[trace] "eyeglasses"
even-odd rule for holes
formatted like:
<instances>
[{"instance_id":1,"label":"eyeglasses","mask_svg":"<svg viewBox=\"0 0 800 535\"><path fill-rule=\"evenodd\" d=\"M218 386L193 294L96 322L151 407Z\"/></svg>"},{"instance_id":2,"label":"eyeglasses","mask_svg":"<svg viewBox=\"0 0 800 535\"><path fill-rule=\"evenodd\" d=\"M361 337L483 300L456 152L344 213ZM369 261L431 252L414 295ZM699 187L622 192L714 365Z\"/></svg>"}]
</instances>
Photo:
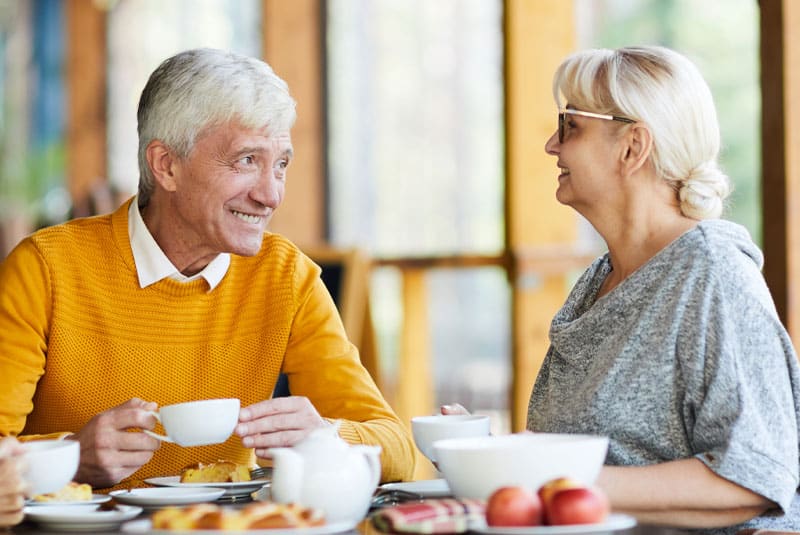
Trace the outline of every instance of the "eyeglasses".
<instances>
[{"instance_id":1,"label":"eyeglasses","mask_svg":"<svg viewBox=\"0 0 800 535\"><path fill-rule=\"evenodd\" d=\"M626 117L583 111L571 108L560 109L558 115L558 135L559 143L563 143L566 133L567 128L566 119L566 114L576 115L600 119L617 121L625 123L634 123L637 121Z\"/></svg>"}]
</instances>

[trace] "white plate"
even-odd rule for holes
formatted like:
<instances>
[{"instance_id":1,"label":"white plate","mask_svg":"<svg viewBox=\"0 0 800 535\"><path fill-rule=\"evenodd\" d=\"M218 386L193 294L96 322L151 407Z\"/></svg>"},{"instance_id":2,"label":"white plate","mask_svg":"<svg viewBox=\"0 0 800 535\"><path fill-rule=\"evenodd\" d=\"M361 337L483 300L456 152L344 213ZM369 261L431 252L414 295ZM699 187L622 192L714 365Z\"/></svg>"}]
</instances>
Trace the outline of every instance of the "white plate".
<instances>
[{"instance_id":1,"label":"white plate","mask_svg":"<svg viewBox=\"0 0 800 535\"><path fill-rule=\"evenodd\" d=\"M25 504L27 506L64 506L73 505L78 506L82 505L101 504L110 501L111 497L104 494L93 494L91 500L81 501L41 501L27 500Z\"/></svg>"},{"instance_id":2,"label":"white plate","mask_svg":"<svg viewBox=\"0 0 800 535\"><path fill-rule=\"evenodd\" d=\"M167 476L165 477L157 477L145 479L146 483L158 486L186 488L203 488L212 487L226 490L223 496L230 497L236 497L247 496L251 493L258 490L264 486L269 484L270 480L266 479L262 479L240 482L180 483L180 476Z\"/></svg>"},{"instance_id":3,"label":"white plate","mask_svg":"<svg viewBox=\"0 0 800 535\"><path fill-rule=\"evenodd\" d=\"M35 522L52 531L86 531L115 530L124 522L133 518L140 514L143 509L135 506L119 505L114 510L106 511L99 510L99 505L84 507L72 505L59 507L25 507L24 510L27 520ZM94 510L89 510L89 507L94 507Z\"/></svg>"},{"instance_id":4,"label":"white plate","mask_svg":"<svg viewBox=\"0 0 800 535\"><path fill-rule=\"evenodd\" d=\"M384 484L380 486L381 489L392 490L400 490L415 493L427 498L447 497L452 495L451 491L445 479L433 479L431 480L421 480L409 482L391 483Z\"/></svg>"},{"instance_id":5,"label":"white plate","mask_svg":"<svg viewBox=\"0 0 800 535\"><path fill-rule=\"evenodd\" d=\"M110 496L120 503L138 505L147 508L175 505L182 505L207 502L211 502L219 498L225 493L225 489L211 487L191 488L158 487L160 488L140 488L128 490L119 490L111 492Z\"/></svg>"},{"instance_id":6,"label":"white plate","mask_svg":"<svg viewBox=\"0 0 800 535\"><path fill-rule=\"evenodd\" d=\"M622 514L610 514L605 522L596 524L545 526L517 527L488 527L483 520L470 523L470 530L479 533L489 535L558 535L591 534L607 533L632 528L637 524L634 517Z\"/></svg>"},{"instance_id":7,"label":"white plate","mask_svg":"<svg viewBox=\"0 0 800 535\"><path fill-rule=\"evenodd\" d=\"M329 535L351 531L355 530L357 522L337 522L315 527L288 529L256 529L243 532L249 535ZM152 529L152 523L148 518L125 524L121 530L124 533L153 533L166 535L176 533L175 531L163 530L156 530ZM191 533L204 534L204 535L230 533L216 530L191 530Z\"/></svg>"}]
</instances>

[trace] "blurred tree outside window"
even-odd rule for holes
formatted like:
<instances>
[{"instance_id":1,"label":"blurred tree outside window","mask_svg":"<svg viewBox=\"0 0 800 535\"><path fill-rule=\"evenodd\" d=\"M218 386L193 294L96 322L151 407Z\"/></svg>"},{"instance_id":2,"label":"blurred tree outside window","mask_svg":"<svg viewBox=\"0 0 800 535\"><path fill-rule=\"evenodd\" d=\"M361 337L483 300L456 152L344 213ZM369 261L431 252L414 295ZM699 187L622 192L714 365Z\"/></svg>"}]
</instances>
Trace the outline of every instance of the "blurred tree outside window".
<instances>
[{"instance_id":1,"label":"blurred tree outside window","mask_svg":"<svg viewBox=\"0 0 800 535\"><path fill-rule=\"evenodd\" d=\"M0 1L0 97L3 101L0 116L0 233L0 248L9 248L24 234L37 227L63 220L69 211L69 202L64 186L64 128L65 124L63 71L64 67L64 33L63 4L58 0ZM5 243L4 239L14 239L14 243Z\"/></svg>"},{"instance_id":2,"label":"blurred tree outside window","mask_svg":"<svg viewBox=\"0 0 800 535\"><path fill-rule=\"evenodd\" d=\"M576 11L580 47L616 47L641 44L660 45L676 49L695 62L711 88L716 104L722 136L721 167L731 178L734 188L728 208L722 216L746 226L756 242L761 244L761 178L759 54L759 5L755 0L586 0L576 0Z\"/></svg>"},{"instance_id":3,"label":"blurred tree outside window","mask_svg":"<svg viewBox=\"0 0 800 535\"><path fill-rule=\"evenodd\" d=\"M119 0L112 2L108 17L108 143L109 179L113 187L122 193L135 194L138 187L138 140L136 114L140 94L151 72L165 59L182 50L199 47L222 48L257 57L261 57L261 2L257 0L239 0L232 2L224 0Z\"/></svg>"},{"instance_id":4,"label":"blurred tree outside window","mask_svg":"<svg viewBox=\"0 0 800 535\"><path fill-rule=\"evenodd\" d=\"M503 250L503 170L502 1L491 0L327 0L328 138L330 240L337 245L361 247L372 255L384 257L493 253ZM509 327L509 287L502 269L432 270L427 276L437 403L458 401L477 411L507 411L510 370ZM388 383L396 374L399 326L402 319L399 274L389 268L376 271L372 283L372 304L382 361L382 374Z\"/></svg>"}]
</instances>

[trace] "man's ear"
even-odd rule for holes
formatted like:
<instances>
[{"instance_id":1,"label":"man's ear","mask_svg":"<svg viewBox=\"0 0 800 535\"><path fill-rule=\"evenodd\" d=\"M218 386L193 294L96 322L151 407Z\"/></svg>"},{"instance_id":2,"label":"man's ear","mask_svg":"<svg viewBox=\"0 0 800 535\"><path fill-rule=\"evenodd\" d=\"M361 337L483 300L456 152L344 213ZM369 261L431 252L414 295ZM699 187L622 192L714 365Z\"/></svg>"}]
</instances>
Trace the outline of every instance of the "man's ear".
<instances>
[{"instance_id":1,"label":"man's ear","mask_svg":"<svg viewBox=\"0 0 800 535\"><path fill-rule=\"evenodd\" d=\"M177 190L176 177L176 159L174 153L169 147L159 140L152 140L146 148L146 157L147 163L157 183L164 189L171 192Z\"/></svg>"},{"instance_id":2,"label":"man's ear","mask_svg":"<svg viewBox=\"0 0 800 535\"><path fill-rule=\"evenodd\" d=\"M630 127L623 137L625 145L625 151L622 157L622 169L624 174L629 176L640 170L647 162L652 151L653 140L651 131L643 124L637 123L630 126Z\"/></svg>"}]
</instances>

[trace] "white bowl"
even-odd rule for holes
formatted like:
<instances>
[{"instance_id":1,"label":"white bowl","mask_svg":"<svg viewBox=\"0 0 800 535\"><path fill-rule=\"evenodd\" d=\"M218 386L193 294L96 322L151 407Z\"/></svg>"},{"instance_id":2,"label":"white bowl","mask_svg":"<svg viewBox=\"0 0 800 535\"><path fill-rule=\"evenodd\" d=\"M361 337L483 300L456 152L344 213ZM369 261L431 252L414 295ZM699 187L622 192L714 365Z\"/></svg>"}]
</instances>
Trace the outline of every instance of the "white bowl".
<instances>
[{"instance_id":1,"label":"white bowl","mask_svg":"<svg viewBox=\"0 0 800 535\"><path fill-rule=\"evenodd\" d=\"M436 462L436 458L433 448L434 442L440 439L490 435L490 417L485 415L431 415L429 416L418 416L411 419L413 438L418 449L431 461Z\"/></svg>"},{"instance_id":2,"label":"white bowl","mask_svg":"<svg viewBox=\"0 0 800 535\"><path fill-rule=\"evenodd\" d=\"M499 487L510 485L527 487L534 492L547 481L559 477L568 477L589 485L593 484L599 473L605 460L608 443L607 437L582 435L536 433L521 433L495 436L448 439L436 441L434 447L438 468L444 475L455 496L461 498L486 498Z\"/></svg>"},{"instance_id":3,"label":"white bowl","mask_svg":"<svg viewBox=\"0 0 800 535\"><path fill-rule=\"evenodd\" d=\"M24 477L29 487L29 495L34 496L40 494L54 492L60 489L72 480L78 468L80 455L80 443L73 440L40 440L23 443L24 457L28 465Z\"/></svg>"}]
</instances>

